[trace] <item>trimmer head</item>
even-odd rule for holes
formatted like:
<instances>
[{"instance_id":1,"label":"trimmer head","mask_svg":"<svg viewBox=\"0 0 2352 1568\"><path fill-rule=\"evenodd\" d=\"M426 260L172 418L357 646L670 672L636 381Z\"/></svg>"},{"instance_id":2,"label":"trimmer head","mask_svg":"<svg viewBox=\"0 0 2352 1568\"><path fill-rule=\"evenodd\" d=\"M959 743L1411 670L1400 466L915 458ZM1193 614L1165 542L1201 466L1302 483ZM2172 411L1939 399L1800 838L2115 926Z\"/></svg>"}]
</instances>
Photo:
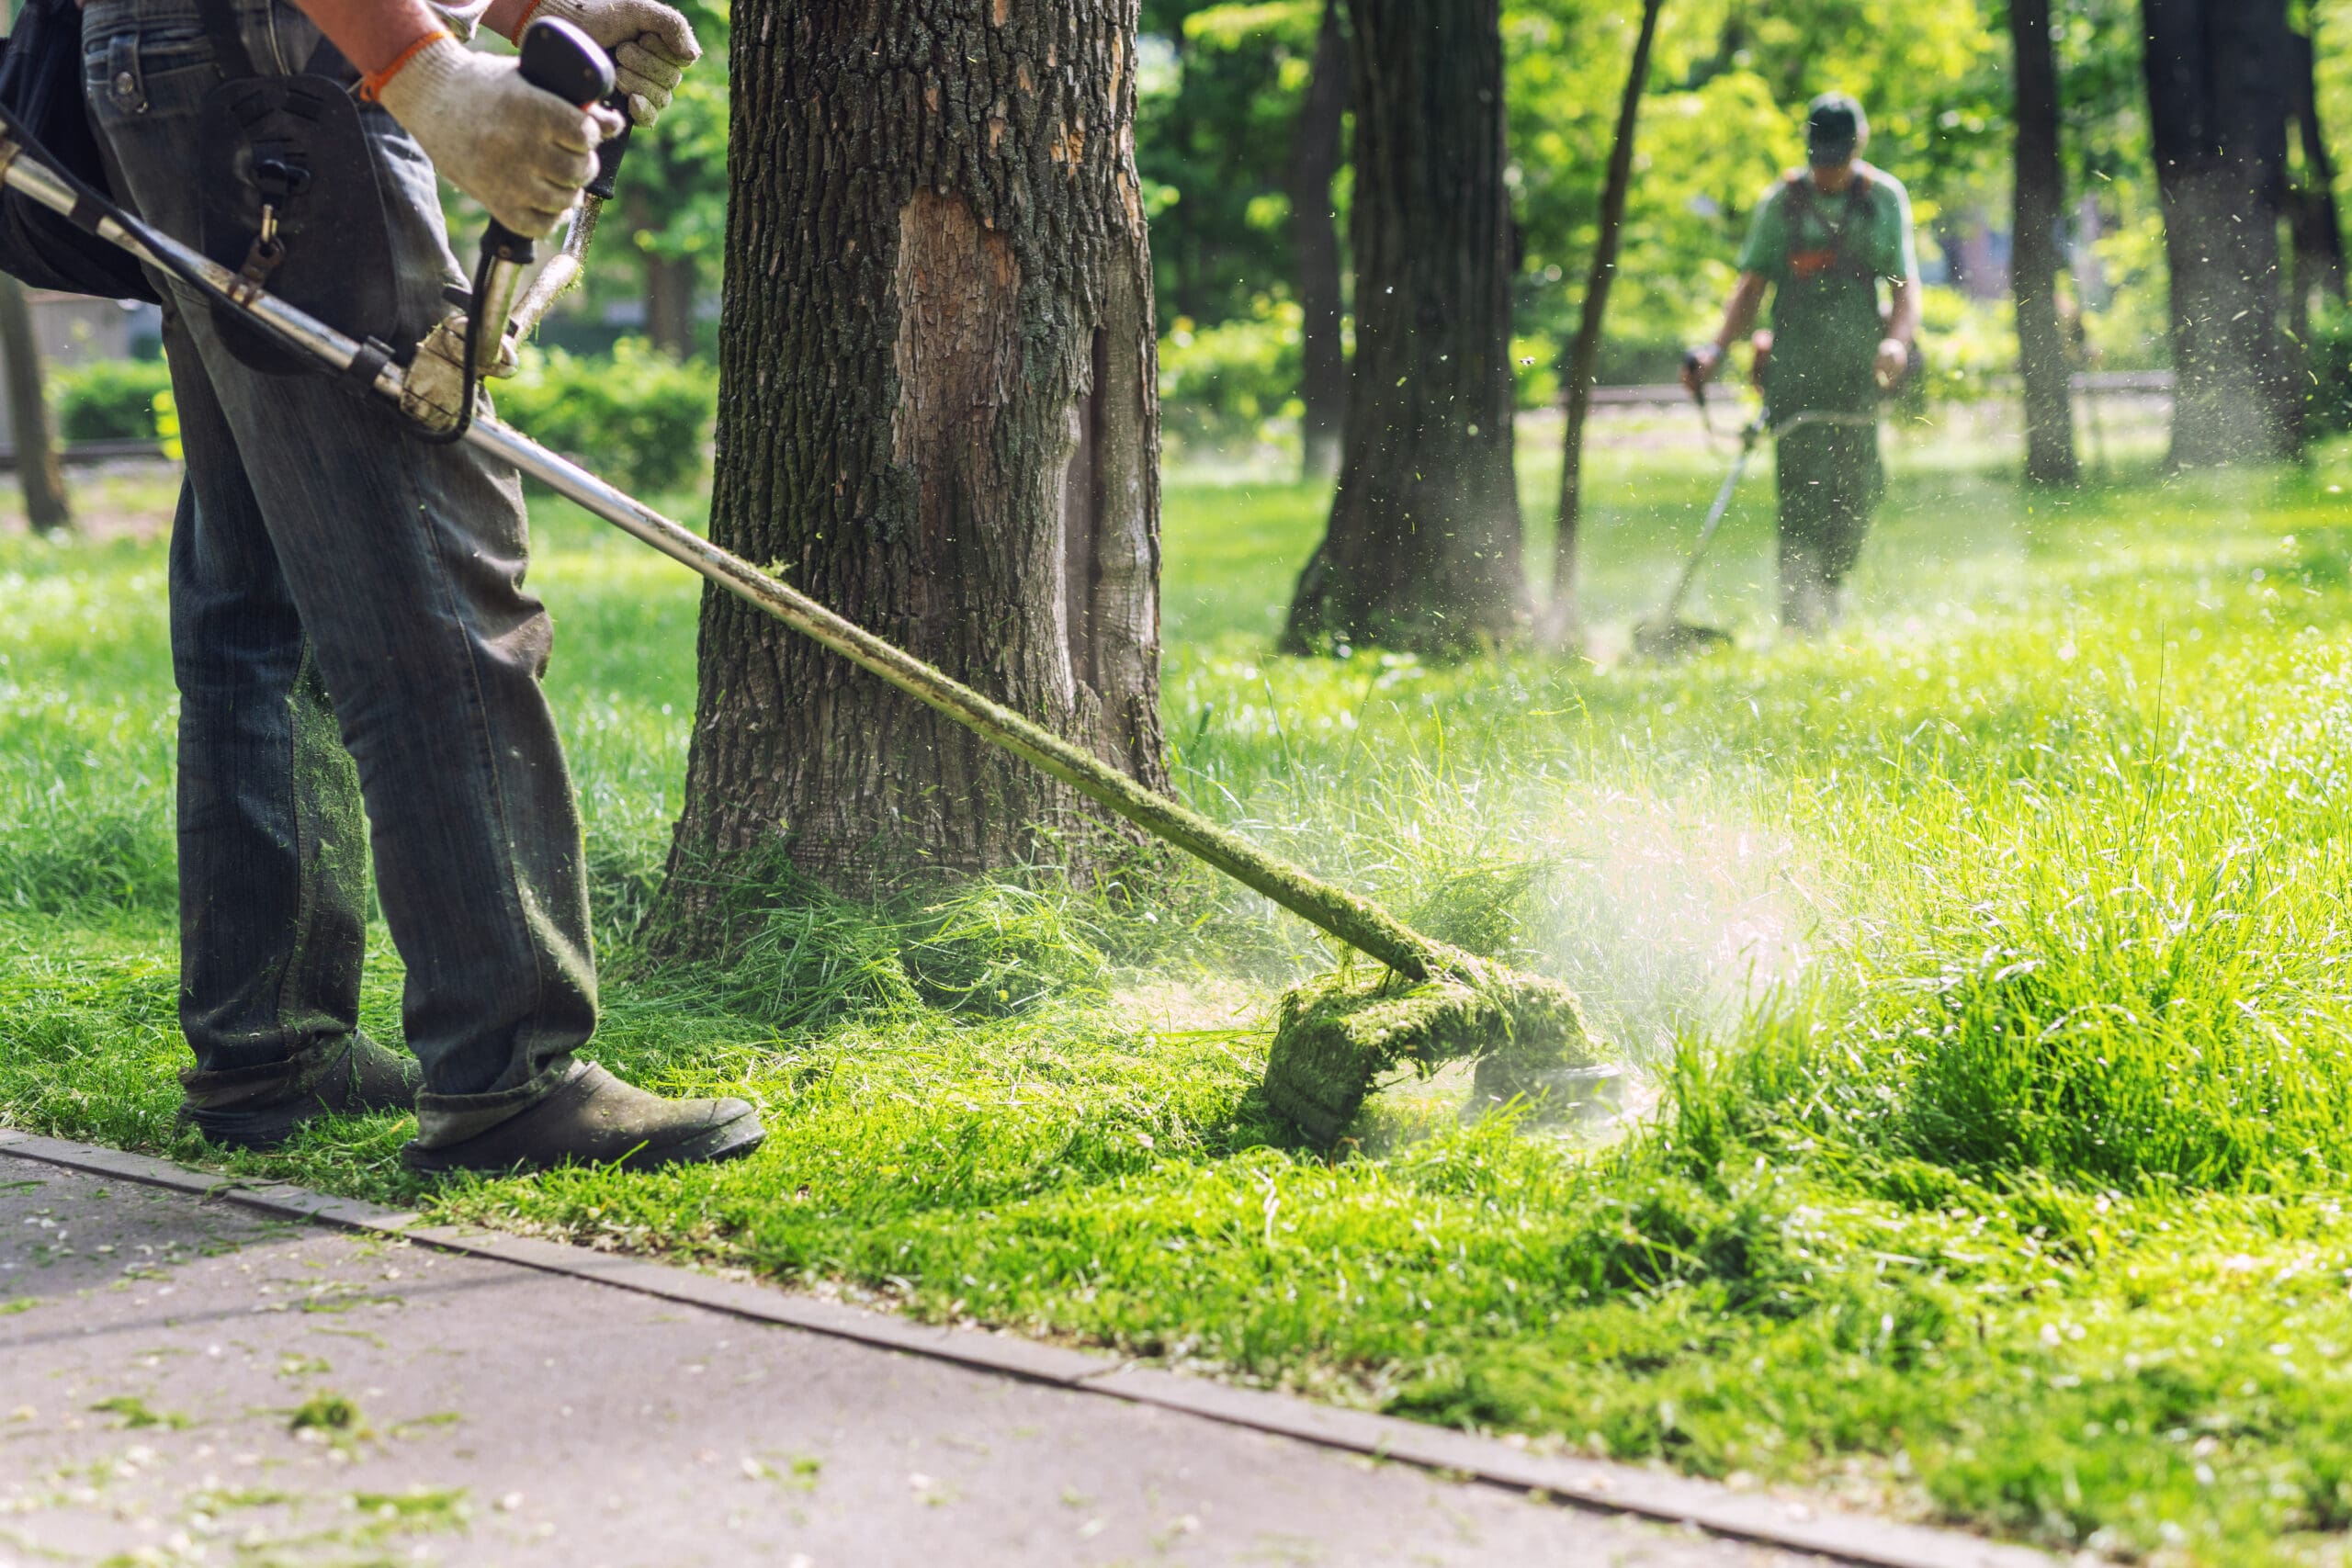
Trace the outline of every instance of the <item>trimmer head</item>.
<instances>
[{"instance_id":1,"label":"trimmer head","mask_svg":"<svg viewBox=\"0 0 2352 1568\"><path fill-rule=\"evenodd\" d=\"M1724 629L1679 620L1644 623L1634 627L1632 647L1636 657L1649 660L1666 662L1698 657L1729 649L1736 639Z\"/></svg>"},{"instance_id":2,"label":"trimmer head","mask_svg":"<svg viewBox=\"0 0 2352 1568\"><path fill-rule=\"evenodd\" d=\"M1347 1132L1377 1077L1408 1066L1425 1076L1452 1060L1476 1061L1480 1081L1499 1096L1550 1092L1550 1075L1598 1066L1602 1047L1572 991L1559 983L1454 952L1446 956L1451 970L1419 983L1373 966L1363 966L1294 987L1282 999L1263 1085L1267 1104L1318 1148L1332 1148Z\"/></svg>"}]
</instances>

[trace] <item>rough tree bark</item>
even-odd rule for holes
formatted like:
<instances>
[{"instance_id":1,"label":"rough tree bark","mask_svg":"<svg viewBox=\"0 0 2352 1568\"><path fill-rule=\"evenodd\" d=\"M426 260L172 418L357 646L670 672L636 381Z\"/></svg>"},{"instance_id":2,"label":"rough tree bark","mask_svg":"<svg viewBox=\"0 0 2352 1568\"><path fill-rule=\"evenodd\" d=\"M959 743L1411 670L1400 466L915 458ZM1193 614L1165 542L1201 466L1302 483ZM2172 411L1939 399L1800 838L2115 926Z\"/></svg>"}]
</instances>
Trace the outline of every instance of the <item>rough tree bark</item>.
<instances>
[{"instance_id":1,"label":"rough tree bark","mask_svg":"<svg viewBox=\"0 0 2352 1568\"><path fill-rule=\"evenodd\" d=\"M1165 785L1158 711L1158 417L1149 260L1132 145L1136 0L739 0L733 15L731 167L713 536L865 625L1157 787ZM773 866L779 849L805 874L857 892L1053 857L1083 872L1106 830L1069 791L714 590L705 594L686 798L651 936L666 951L708 951L721 940L727 887Z\"/></svg>"},{"instance_id":2,"label":"rough tree bark","mask_svg":"<svg viewBox=\"0 0 2352 1568\"><path fill-rule=\"evenodd\" d=\"M2291 280L2290 321L2296 342L2307 342L2310 308L2313 295L2330 295L2341 302L2346 296L2346 271L2341 218L2335 193L2335 169L2318 113L2313 39L2308 33L2290 33L2288 85L2290 115L2298 133L2302 164L2291 197L2290 229L2293 237L2294 268Z\"/></svg>"},{"instance_id":3,"label":"rough tree bark","mask_svg":"<svg viewBox=\"0 0 2352 1568\"><path fill-rule=\"evenodd\" d=\"M2143 0L2144 62L2170 283L2171 335L2177 383L2171 456L2176 466L2195 466L2292 455L2301 445L2300 397L2278 312L2283 302L2278 233L2285 200L2288 39L2286 0Z\"/></svg>"},{"instance_id":4,"label":"rough tree bark","mask_svg":"<svg viewBox=\"0 0 2352 1568\"><path fill-rule=\"evenodd\" d=\"M1627 80L1621 101L1599 215L1596 243L1581 306L1579 326L1567 358L1562 391L1565 413L1562 480L1555 530L1550 604L1542 628L1544 643L1557 649L1581 644L1582 627L1577 577L1580 521L1582 446L1605 325L1605 313L1620 251L1623 218L1629 194L1638 113L1664 0L1645 0Z\"/></svg>"},{"instance_id":5,"label":"rough tree bark","mask_svg":"<svg viewBox=\"0 0 2352 1568\"><path fill-rule=\"evenodd\" d=\"M1512 468L1513 385L1509 354L1514 243L1504 174L1506 125L1498 0L1349 0L1350 48L1356 125L1352 228L1357 327L1342 468L1327 535L1300 576L1282 645L1293 652L1364 642L1432 651L1464 648L1513 634L1524 612L1521 522Z\"/></svg>"},{"instance_id":6,"label":"rough tree bark","mask_svg":"<svg viewBox=\"0 0 2352 1568\"><path fill-rule=\"evenodd\" d=\"M2014 242L2012 273L2027 437L2026 475L2030 483L2070 487L2079 479L2070 391L2071 368L2058 308L2056 279L2064 263L2064 192L2061 161L2059 87L2050 25L2050 0L2010 0L2017 127L2014 149Z\"/></svg>"},{"instance_id":7,"label":"rough tree bark","mask_svg":"<svg viewBox=\"0 0 2352 1568\"><path fill-rule=\"evenodd\" d=\"M36 534L48 534L70 526L72 517L52 422L46 400L44 369L25 288L17 279L0 275L0 361L4 361L17 466L29 525Z\"/></svg>"},{"instance_id":8,"label":"rough tree bark","mask_svg":"<svg viewBox=\"0 0 2352 1568\"><path fill-rule=\"evenodd\" d=\"M1347 391L1345 352L1342 338L1343 295L1341 260L1330 186L1340 165L1349 86L1341 0L1326 0L1307 85L1295 132L1287 179L1293 242L1303 318L1302 422L1303 477L1310 481L1332 479L1339 469Z\"/></svg>"}]
</instances>

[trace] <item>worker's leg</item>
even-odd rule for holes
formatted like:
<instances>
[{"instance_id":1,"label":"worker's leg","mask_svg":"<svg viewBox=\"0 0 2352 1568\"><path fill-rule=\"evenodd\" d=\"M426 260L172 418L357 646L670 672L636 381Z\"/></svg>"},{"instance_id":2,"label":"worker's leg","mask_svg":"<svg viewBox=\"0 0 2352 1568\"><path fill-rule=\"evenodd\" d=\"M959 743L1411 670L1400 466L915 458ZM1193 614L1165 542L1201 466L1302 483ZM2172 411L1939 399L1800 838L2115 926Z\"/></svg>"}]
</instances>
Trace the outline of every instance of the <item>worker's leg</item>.
<instances>
[{"instance_id":1,"label":"worker's leg","mask_svg":"<svg viewBox=\"0 0 2352 1568\"><path fill-rule=\"evenodd\" d=\"M169 545L173 661L181 701L177 793L182 918L181 1021L201 1072L265 1068L354 1029L364 931L364 830L356 775L343 749L295 608L226 423L189 341L175 320L165 328L188 471Z\"/></svg>"},{"instance_id":2,"label":"worker's leg","mask_svg":"<svg viewBox=\"0 0 2352 1568\"><path fill-rule=\"evenodd\" d=\"M1832 455L1826 467L1829 479L1821 528L1821 572L1835 606L1859 558L1884 484L1877 429L1872 425L1835 425L1826 431Z\"/></svg>"},{"instance_id":3,"label":"worker's leg","mask_svg":"<svg viewBox=\"0 0 2352 1568\"><path fill-rule=\"evenodd\" d=\"M1804 425L1784 432L1777 439L1776 462L1779 508L1778 566L1781 622L1785 630L1803 636L1815 635L1826 626L1826 590L1824 556L1834 483L1821 426Z\"/></svg>"},{"instance_id":4,"label":"worker's leg","mask_svg":"<svg viewBox=\"0 0 2352 1568\"><path fill-rule=\"evenodd\" d=\"M290 692L297 682L287 616L307 632L366 800L385 914L408 969L404 1012L408 1042L424 1067L420 1134L428 1142L463 1138L539 1100L562 1079L596 1018L578 819L555 728L539 683L550 645L547 615L523 587L527 536L517 480L464 447L428 446L327 378L265 377L238 363L223 347L204 301L185 287L175 289L193 351L180 365L214 394L285 586L267 639L271 680ZM198 228L196 146L199 103L219 78L189 0L91 0L85 32L117 74L93 91L94 109L134 203L147 220L185 239ZM457 268L446 244L431 165L379 109L367 109L392 223L393 256L408 314L430 322ZM316 36L289 6L256 7L240 6L256 62L303 61ZM113 91L126 67L136 90Z\"/></svg>"},{"instance_id":5,"label":"worker's leg","mask_svg":"<svg viewBox=\"0 0 2352 1568\"><path fill-rule=\"evenodd\" d=\"M1876 432L1874 427L1821 423L1798 425L1779 436L1777 451L1780 518L1779 556L1782 625L1807 636L1825 630L1836 616L1846 579L1857 561L1880 483Z\"/></svg>"},{"instance_id":6,"label":"worker's leg","mask_svg":"<svg viewBox=\"0 0 2352 1568\"><path fill-rule=\"evenodd\" d=\"M169 576L174 668L180 698L177 802L181 932L180 1021L196 1058L182 1114L209 1136L232 1144L272 1144L316 1112L409 1107L419 1086L415 1063L367 1041L356 1029L366 917L365 830L356 776L223 415L180 321L167 317L165 331L187 470L171 538Z\"/></svg>"}]
</instances>

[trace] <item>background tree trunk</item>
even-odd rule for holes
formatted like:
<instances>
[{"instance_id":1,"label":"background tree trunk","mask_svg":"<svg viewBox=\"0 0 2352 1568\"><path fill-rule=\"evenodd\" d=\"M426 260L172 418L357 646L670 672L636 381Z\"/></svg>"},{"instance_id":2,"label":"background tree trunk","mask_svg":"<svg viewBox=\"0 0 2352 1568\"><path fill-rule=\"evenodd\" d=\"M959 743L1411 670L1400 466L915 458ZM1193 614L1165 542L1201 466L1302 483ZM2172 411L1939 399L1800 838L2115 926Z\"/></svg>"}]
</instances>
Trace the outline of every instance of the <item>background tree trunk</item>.
<instances>
[{"instance_id":1,"label":"background tree trunk","mask_svg":"<svg viewBox=\"0 0 2352 1568\"><path fill-rule=\"evenodd\" d=\"M2171 337L2177 381L2171 460L2184 467L2293 455L2301 445L2300 393L2278 316L2282 300L2278 228L2285 203L2288 34L2285 0L2143 0L2145 71L2170 283Z\"/></svg>"},{"instance_id":2,"label":"background tree trunk","mask_svg":"<svg viewBox=\"0 0 2352 1568\"><path fill-rule=\"evenodd\" d=\"M1357 330L1342 470L1328 532L1298 581L1283 645L1295 652L1356 641L1424 649L1459 648L1511 634L1523 609L1521 533L1512 464L1513 384L1509 355L1514 239L1504 176L1506 125L1498 0L1348 0L1356 130L1353 243Z\"/></svg>"},{"instance_id":3,"label":"background tree trunk","mask_svg":"<svg viewBox=\"0 0 2352 1568\"><path fill-rule=\"evenodd\" d=\"M2331 296L2340 301L2346 296L2346 273L2341 218L2335 193L2335 169L2318 113L2313 39L2308 33L2290 33L2289 109L2298 135L2301 166L2290 197L2290 231L2293 237L2294 266L2290 285L2290 323L2296 342L2307 344L2310 310L2314 296Z\"/></svg>"},{"instance_id":4,"label":"background tree trunk","mask_svg":"<svg viewBox=\"0 0 2352 1568\"><path fill-rule=\"evenodd\" d=\"M1561 490L1555 530L1550 604L1543 627L1543 641L1554 648L1576 647L1583 638L1576 573L1580 520L1582 445L1603 335L1608 298L1616 272L1625 209L1629 194L1638 115L1663 0L1645 0L1632 61L1618 115L1599 216L1596 243L1581 306L1579 325L1568 356L1562 389L1565 416Z\"/></svg>"},{"instance_id":5,"label":"background tree trunk","mask_svg":"<svg viewBox=\"0 0 2352 1568\"><path fill-rule=\"evenodd\" d=\"M1158 705L1158 411L1149 260L1132 144L1136 66L1136 0L880 0L852 7L814 0L740 0L733 15L731 167L713 536L953 674L1157 786L1165 786ZM688 791L651 936L663 951L710 951L729 880L770 867L780 847L803 872L854 891L1057 857L1082 872L1106 829L1067 789L713 590L705 594Z\"/></svg>"},{"instance_id":6,"label":"background tree trunk","mask_svg":"<svg viewBox=\"0 0 2352 1568\"><path fill-rule=\"evenodd\" d=\"M2050 0L2009 0L2017 126L2014 148L2014 240L2012 276L2022 378L2027 444L2026 476L2032 484L2071 486L2078 481L2066 344L2057 308L2056 279L2062 268L2064 197L2061 160L2059 87L2050 28Z\"/></svg>"},{"instance_id":7,"label":"background tree trunk","mask_svg":"<svg viewBox=\"0 0 2352 1568\"><path fill-rule=\"evenodd\" d=\"M695 319L696 268L691 258L668 256L650 252L644 255L647 339L655 348L679 358L691 356L695 349Z\"/></svg>"},{"instance_id":8,"label":"background tree trunk","mask_svg":"<svg viewBox=\"0 0 2352 1568\"><path fill-rule=\"evenodd\" d=\"M1341 260L1330 186L1341 162L1349 74L1340 0L1326 0L1307 86L1295 130L1288 178L1292 233L1303 319L1302 422L1303 477L1309 481L1329 479L1338 473L1347 391L1345 354L1342 339L1343 299Z\"/></svg>"},{"instance_id":9,"label":"background tree trunk","mask_svg":"<svg viewBox=\"0 0 2352 1568\"><path fill-rule=\"evenodd\" d=\"M15 278L0 275L0 361L4 361L16 461L29 525L35 533L46 534L68 527L72 519L52 421L46 400L44 368L24 286Z\"/></svg>"}]
</instances>

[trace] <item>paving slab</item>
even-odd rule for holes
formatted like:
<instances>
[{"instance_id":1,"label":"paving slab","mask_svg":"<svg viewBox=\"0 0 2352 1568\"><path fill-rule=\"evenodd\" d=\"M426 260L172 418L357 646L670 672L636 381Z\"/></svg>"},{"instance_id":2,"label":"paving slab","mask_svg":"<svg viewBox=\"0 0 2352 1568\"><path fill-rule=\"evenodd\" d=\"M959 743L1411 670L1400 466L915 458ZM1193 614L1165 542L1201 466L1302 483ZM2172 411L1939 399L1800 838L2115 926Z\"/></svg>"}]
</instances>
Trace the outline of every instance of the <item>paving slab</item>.
<instances>
[{"instance_id":1,"label":"paving slab","mask_svg":"<svg viewBox=\"0 0 2352 1568\"><path fill-rule=\"evenodd\" d=\"M553 1270L554 1257L456 1254L381 1233L344 1233L234 1202L0 1153L0 1566L50 1562L773 1564L1218 1563L1557 1563L1629 1568L1789 1567L1823 1559L1584 1508L1251 1428L1282 1420L1275 1397L1100 1364L1045 1347L989 1371L910 1340L911 1350L763 1321L696 1302ZM1478 1440L1430 1432L1430 1464ZM135 1161L89 1150L88 1164Z\"/></svg>"}]
</instances>

